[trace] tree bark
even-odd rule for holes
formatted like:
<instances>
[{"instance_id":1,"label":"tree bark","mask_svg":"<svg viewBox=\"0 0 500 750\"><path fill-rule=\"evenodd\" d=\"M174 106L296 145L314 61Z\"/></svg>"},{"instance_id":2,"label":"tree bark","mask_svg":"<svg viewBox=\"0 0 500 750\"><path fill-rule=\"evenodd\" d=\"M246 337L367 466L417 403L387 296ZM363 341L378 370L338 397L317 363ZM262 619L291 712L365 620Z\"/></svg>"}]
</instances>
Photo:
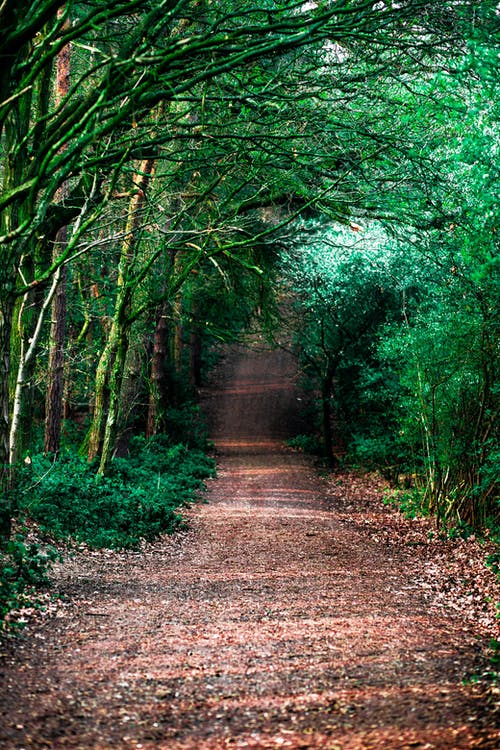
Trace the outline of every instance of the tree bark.
<instances>
[{"instance_id":1,"label":"tree bark","mask_svg":"<svg viewBox=\"0 0 500 750\"><path fill-rule=\"evenodd\" d=\"M195 388L200 388L202 383L201 373L202 355L202 340L199 325L193 324L190 336L190 379L191 385Z\"/></svg>"},{"instance_id":2,"label":"tree bark","mask_svg":"<svg viewBox=\"0 0 500 750\"><path fill-rule=\"evenodd\" d=\"M108 380L112 362L114 341L110 332L107 339L106 344L99 359L96 371L92 420L91 426L89 432L87 454L89 461L94 461L99 454L101 449L103 427L107 410L108 395Z\"/></svg>"},{"instance_id":3,"label":"tree bark","mask_svg":"<svg viewBox=\"0 0 500 750\"><path fill-rule=\"evenodd\" d=\"M9 419L9 385L11 330L14 299L7 295L0 297L0 546L1 548L10 536L12 511L10 498L7 492L10 480L9 461L9 434L10 430Z\"/></svg>"},{"instance_id":4,"label":"tree bark","mask_svg":"<svg viewBox=\"0 0 500 750\"><path fill-rule=\"evenodd\" d=\"M102 439L102 447L98 474L105 474L110 463L117 433L117 425L119 406L119 399L128 344L128 333L130 325L130 315L134 285L133 272L133 265L139 243L139 232L142 219L141 213L146 201L146 190L154 173L155 159L145 159L140 164L134 180L137 189L130 200L125 236L121 248L114 315L108 339L100 360L97 372L93 421L90 432L88 456L90 460L97 457ZM106 401L109 405L105 414Z\"/></svg>"},{"instance_id":5,"label":"tree bark","mask_svg":"<svg viewBox=\"0 0 500 750\"><path fill-rule=\"evenodd\" d=\"M12 410L9 439L9 462L12 467L18 461L19 447L19 434L21 423L23 407L23 395L32 370L32 365L41 335L47 310L51 303L58 287L59 275L62 269L59 269L52 280L52 284L38 312L36 323L31 333L28 347L26 342L27 336L20 328L19 336L20 342L19 358ZM28 299L29 303L29 295L26 295L19 313L19 319L23 317L23 307Z\"/></svg>"},{"instance_id":6,"label":"tree bark","mask_svg":"<svg viewBox=\"0 0 500 750\"><path fill-rule=\"evenodd\" d=\"M21 239L15 238L6 242L2 250L2 259L0 265L0 545L4 544L10 536L12 507L9 491L12 483L12 472L10 464L10 383L12 332L12 325L16 302L15 291L20 260L23 252ZM15 99L2 124L2 153L3 169L0 174L1 184L0 194L16 193L17 186L24 183L29 158L27 151L27 135L31 126L30 117L32 98L32 86ZM5 238L14 237L29 209L24 198L16 195L12 200L0 213L0 235ZM3 101L11 95L11 83L7 64L0 74L0 91ZM26 45L19 50L19 57L27 58L29 51Z\"/></svg>"},{"instance_id":7,"label":"tree bark","mask_svg":"<svg viewBox=\"0 0 500 750\"><path fill-rule=\"evenodd\" d=\"M66 324L67 269L63 266L60 270L58 287L52 305L52 314L48 371L48 385L46 393L44 452L57 455L60 448L61 427L63 412L64 386L64 355ZM60 52L57 59L56 74L56 104L62 104L70 91L70 46L66 45ZM54 245L53 258L55 261L67 246L68 227L62 227L57 233ZM55 197L57 202L63 204L68 196L69 188L68 183L64 183L57 192ZM65 9L59 9L59 16L63 13Z\"/></svg>"},{"instance_id":8,"label":"tree bark","mask_svg":"<svg viewBox=\"0 0 500 750\"><path fill-rule=\"evenodd\" d=\"M116 322L111 348L113 352L113 362L109 378L109 401L105 424L98 474L103 475L107 472L112 456L118 430L118 423L119 401L128 345L128 327L124 320ZM124 310L128 308L128 304L124 303Z\"/></svg>"},{"instance_id":9,"label":"tree bark","mask_svg":"<svg viewBox=\"0 0 500 750\"><path fill-rule=\"evenodd\" d=\"M59 454L63 410L64 388L64 357L66 324L66 298L67 292L66 285L67 273L66 268L62 266L57 289L52 306L52 312L49 360L48 367L45 415L44 453ZM66 227L57 234L62 243L66 241Z\"/></svg>"},{"instance_id":10,"label":"tree bark","mask_svg":"<svg viewBox=\"0 0 500 750\"><path fill-rule=\"evenodd\" d=\"M159 313L156 324L151 369L149 402L146 429L146 437L150 437L161 432L164 427L164 414L168 401L168 379L165 366L169 349L169 327L166 312L167 306L163 306Z\"/></svg>"}]
</instances>

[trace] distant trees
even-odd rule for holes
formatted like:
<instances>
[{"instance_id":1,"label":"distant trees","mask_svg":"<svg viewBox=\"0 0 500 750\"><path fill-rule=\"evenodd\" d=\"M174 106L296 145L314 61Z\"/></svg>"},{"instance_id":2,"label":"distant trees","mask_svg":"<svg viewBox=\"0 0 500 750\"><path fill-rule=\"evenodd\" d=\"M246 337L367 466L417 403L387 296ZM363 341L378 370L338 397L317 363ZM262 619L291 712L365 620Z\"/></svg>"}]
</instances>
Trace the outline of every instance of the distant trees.
<instances>
[{"instance_id":1,"label":"distant trees","mask_svg":"<svg viewBox=\"0 0 500 750\"><path fill-rule=\"evenodd\" d=\"M372 225L361 242L348 237L348 229L336 234L323 231L314 242L285 255L283 269L295 293L296 337L306 377L317 388L318 423L326 460L334 467L342 455L365 466L379 469L396 483L409 482L420 490L420 502L443 524L460 522L479 527L498 516L499 426L499 381L500 373L498 268L479 269L465 260L458 236L450 236L451 246L443 247L435 233L420 237L417 247L387 236L379 226Z\"/></svg>"},{"instance_id":2,"label":"distant trees","mask_svg":"<svg viewBox=\"0 0 500 750\"><path fill-rule=\"evenodd\" d=\"M383 440L390 427L392 409L390 399L383 399L379 372L381 365L375 345L383 325L401 318L402 293L398 279L394 275L400 259L381 249L388 238L380 228L371 233L372 243L359 240L354 230L344 228L313 231L304 245L299 244L293 252L284 252L283 271L291 286L294 312L290 320L292 324L296 315L295 340L298 346L304 373L317 389L319 405L318 414L324 457L332 467L338 464L335 448L353 445L362 434L366 440L370 436ZM377 383L378 403L370 400L368 382ZM374 458L381 450L374 451L374 445L370 447Z\"/></svg>"}]
</instances>

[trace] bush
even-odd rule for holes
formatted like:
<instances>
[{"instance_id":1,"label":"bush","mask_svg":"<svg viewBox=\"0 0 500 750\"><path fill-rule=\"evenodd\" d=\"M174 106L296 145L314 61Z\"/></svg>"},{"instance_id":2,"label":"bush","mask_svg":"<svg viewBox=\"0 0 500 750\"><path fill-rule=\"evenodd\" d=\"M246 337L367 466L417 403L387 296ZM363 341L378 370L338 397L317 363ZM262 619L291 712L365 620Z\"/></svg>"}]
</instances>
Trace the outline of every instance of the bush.
<instances>
[{"instance_id":1,"label":"bush","mask_svg":"<svg viewBox=\"0 0 500 750\"><path fill-rule=\"evenodd\" d=\"M178 508L193 501L203 487L203 480L214 473L214 463L202 450L189 448L181 444L172 444L167 436L161 435L147 441L141 437L132 440L130 457L114 459L109 475L105 477L96 476L94 467L74 453L68 453L54 463L44 455L33 455L31 466L21 475L19 506L38 523L42 531L58 539L72 538L95 547L123 548L137 546L141 539L150 539L163 532L172 532L182 521Z\"/></svg>"},{"instance_id":2,"label":"bush","mask_svg":"<svg viewBox=\"0 0 500 750\"><path fill-rule=\"evenodd\" d=\"M300 434L286 441L288 446L295 449L311 455L320 455L322 451L321 439L316 435Z\"/></svg>"},{"instance_id":3,"label":"bush","mask_svg":"<svg viewBox=\"0 0 500 750\"><path fill-rule=\"evenodd\" d=\"M385 504L394 505L407 518L416 518L429 515L429 509L427 499L425 493L421 490L417 488L403 490L397 489L386 491L384 499Z\"/></svg>"}]
</instances>

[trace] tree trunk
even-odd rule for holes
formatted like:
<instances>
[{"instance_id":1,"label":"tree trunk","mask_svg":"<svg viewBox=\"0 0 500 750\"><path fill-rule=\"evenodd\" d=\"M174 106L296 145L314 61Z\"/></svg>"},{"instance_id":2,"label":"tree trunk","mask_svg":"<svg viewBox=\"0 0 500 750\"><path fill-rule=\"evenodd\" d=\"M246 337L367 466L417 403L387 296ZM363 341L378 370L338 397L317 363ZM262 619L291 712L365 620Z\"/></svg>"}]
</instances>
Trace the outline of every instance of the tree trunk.
<instances>
[{"instance_id":1,"label":"tree trunk","mask_svg":"<svg viewBox=\"0 0 500 750\"><path fill-rule=\"evenodd\" d=\"M128 332L130 324L130 314L134 284L133 265L139 242L139 231L142 219L141 215L146 199L146 189L154 173L155 159L147 159L142 161L133 181L137 188L130 202L125 237L122 244L118 271L117 290L113 320L107 343L100 360L96 380L94 414L89 443L89 459L95 458L98 454L102 435L102 448L98 474L105 474L111 460L116 437L119 406L119 399L128 344ZM104 409L107 400L108 406L106 415ZM104 425L104 435L101 434Z\"/></svg>"},{"instance_id":2,"label":"tree trunk","mask_svg":"<svg viewBox=\"0 0 500 750\"><path fill-rule=\"evenodd\" d=\"M108 406L109 394L108 382L113 360L115 341L114 343L113 325L110 331L104 348L102 352L96 369L94 399L92 421L89 432L87 454L89 461L93 461L100 453L103 434L103 424L104 426Z\"/></svg>"},{"instance_id":3,"label":"tree trunk","mask_svg":"<svg viewBox=\"0 0 500 750\"><path fill-rule=\"evenodd\" d=\"M60 448L61 427L63 411L64 381L64 355L66 324L66 283L67 273L66 268L62 266L57 288L52 305L52 315L47 383L44 452L57 455ZM66 238L66 228L57 233L63 243Z\"/></svg>"},{"instance_id":4,"label":"tree trunk","mask_svg":"<svg viewBox=\"0 0 500 750\"><path fill-rule=\"evenodd\" d=\"M127 327L122 320L122 324L118 323L115 328L112 347L114 352L113 362L109 379L109 400L100 460L98 471L98 475L105 475L112 457L118 430L118 417L120 402L120 395L128 346Z\"/></svg>"},{"instance_id":5,"label":"tree trunk","mask_svg":"<svg viewBox=\"0 0 500 750\"><path fill-rule=\"evenodd\" d=\"M152 362L151 366L150 387L149 404L146 429L146 437L151 437L164 429L164 414L168 401L168 392L169 384L165 364L168 356L169 346L169 328L166 313L167 309L165 305L160 311L156 324Z\"/></svg>"},{"instance_id":6,"label":"tree trunk","mask_svg":"<svg viewBox=\"0 0 500 750\"><path fill-rule=\"evenodd\" d=\"M62 267L59 276L59 282L52 306L52 314L48 371L48 385L46 395L44 452L57 455L59 451L63 411L64 389L64 355L66 324L66 318L67 272L66 267ZM68 95L70 90L70 46L66 45L60 52L57 59L56 78L56 103L61 104ZM66 248L68 231L66 227L62 227L57 233L54 245L53 256L54 262ZM65 182L57 192L55 198L58 203L64 203L69 191L69 186ZM63 8L57 12L61 15Z\"/></svg>"},{"instance_id":7,"label":"tree trunk","mask_svg":"<svg viewBox=\"0 0 500 750\"><path fill-rule=\"evenodd\" d=\"M23 253L23 239L14 237L29 209L26 199L22 196L14 199L10 205L0 212L0 236L13 238L3 246L0 267L0 545L4 544L10 536L11 520L13 509L9 492L12 482L12 472L10 464L10 383L12 332L12 324L16 303L15 292L18 271ZM0 172L0 192L7 195L24 182L25 174L30 162L27 145L27 135L31 126L30 119L33 87L28 87L25 92L18 96L3 124L2 141L2 164L3 168ZM7 65L4 72L0 73L0 90L3 102L10 97L11 87ZM30 55L27 44L19 53L19 58Z\"/></svg>"},{"instance_id":8,"label":"tree trunk","mask_svg":"<svg viewBox=\"0 0 500 750\"><path fill-rule=\"evenodd\" d=\"M190 379L191 385L195 388L200 388L202 383L201 372L202 347L200 329L197 324L194 324L190 336Z\"/></svg>"},{"instance_id":9,"label":"tree trunk","mask_svg":"<svg viewBox=\"0 0 500 750\"><path fill-rule=\"evenodd\" d=\"M10 431L9 420L9 385L10 363L10 348L12 317L14 306L14 299L7 295L0 298L0 548L7 541L10 535L12 508L10 498L7 492L10 482L9 459L9 435Z\"/></svg>"},{"instance_id":10,"label":"tree trunk","mask_svg":"<svg viewBox=\"0 0 500 750\"><path fill-rule=\"evenodd\" d=\"M182 302L179 294L179 297L175 306L175 318L173 342L173 362L177 375L181 375L182 371L183 354L184 344L184 333L182 321Z\"/></svg>"},{"instance_id":11,"label":"tree trunk","mask_svg":"<svg viewBox=\"0 0 500 750\"><path fill-rule=\"evenodd\" d=\"M322 402L322 424L323 442L324 456L327 463L332 469L337 463L334 453L333 448L332 413L331 404L331 400L335 368L329 367L322 381L321 404Z\"/></svg>"},{"instance_id":12,"label":"tree trunk","mask_svg":"<svg viewBox=\"0 0 500 750\"><path fill-rule=\"evenodd\" d=\"M136 327L132 325L128 337L128 342L121 388L119 399L119 407L118 430L112 455L122 457L128 455L130 447L131 438L139 431L144 431L146 423L146 415L144 407L147 394L147 387L145 380L144 373L146 354L148 348L141 322Z\"/></svg>"},{"instance_id":13,"label":"tree trunk","mask_svg":"<svg viewBox=\"0 0 500 750\"><path fill-rule=\"evenodd\" d=\"M51 286L39 309L36 322L29 338L29 345L27 345L27 335L22 330L21 324L19 334L20 343L19 358L12 410L9 438L9 460L11 467L17 462L19 451L19 434L23 409L23 394L32 372L32 365L41 335L46 313L57 290L61 268L54 276ZM30 296L26 295L19 313L19 319L22 319L24 305L30 302Z\"/></svg>"}]
</instances>

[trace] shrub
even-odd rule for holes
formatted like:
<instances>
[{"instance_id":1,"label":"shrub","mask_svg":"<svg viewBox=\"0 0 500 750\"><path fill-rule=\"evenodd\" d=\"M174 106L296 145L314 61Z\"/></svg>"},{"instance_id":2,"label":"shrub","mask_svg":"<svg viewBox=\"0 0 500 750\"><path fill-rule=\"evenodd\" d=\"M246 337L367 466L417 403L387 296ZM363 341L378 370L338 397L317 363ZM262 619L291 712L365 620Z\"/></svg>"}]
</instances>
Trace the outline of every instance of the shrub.
<instances>
[{"instance_id":1,"label":"shrub","mask_svg":"<svg viewBox=\"0 0 500 750\"><path fill-rule=\"evenodd\" d=\"M417 488L409 489L394 489L386 492L384 499L385 504L395 505L406 518L415 518L429 515L429 509L427 499L425 493L421 490Z\"/></svg>"},{"instance_id":2,"label":"shrub","mask_svg":"<svg viewBox=\"0 0 500 750\"><path fill-rule=\"evenodd\" d=\"M321 439L316 435L300 434L287 440L287 445L306 454L317 455L321 454L322 450Z\"/></svg>"}]
</instances>

